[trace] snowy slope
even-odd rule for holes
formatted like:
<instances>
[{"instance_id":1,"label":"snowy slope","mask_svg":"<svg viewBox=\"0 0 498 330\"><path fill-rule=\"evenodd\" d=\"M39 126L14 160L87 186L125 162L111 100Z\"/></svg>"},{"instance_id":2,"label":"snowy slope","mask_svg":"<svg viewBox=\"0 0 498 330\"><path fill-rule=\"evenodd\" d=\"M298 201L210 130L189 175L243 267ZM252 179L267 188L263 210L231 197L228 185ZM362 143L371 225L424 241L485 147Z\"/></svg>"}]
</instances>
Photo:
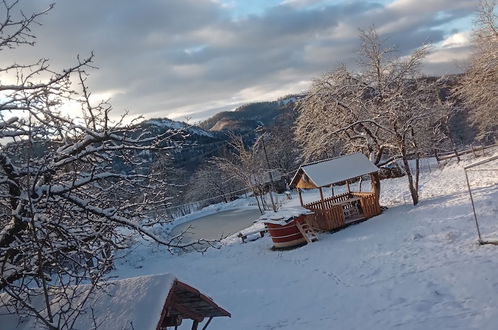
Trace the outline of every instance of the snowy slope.
<instances>
[{"instance_id":1,"label":"snowy slope","mask_svg":"<svg viewBox=\"0 0 498 330\"><path fill-rule=\"evenodd\" d=\"M161 128L171 129L176 130L182 130L196 135L208 137L212 137L214 136L212 132L209 132L199 127L182 122L176 121L171 120L166 118L160 119L152 119L144 121L143 125L144 124L152 125Z\"/></svg>"},{"instance_id":2,"label":"snowy slope","mask_svg":"<svg viewBox=\"0 0 498 330\"><path fill-rule=\"evenodd\" d=\"M232 318L214 319L209 329L492 329L498 328L498 246L479 246L476 242L476 233L462 168L464 164L454 164L441 171L433 169L422 177L422 202L416 207L410 205L404 178L382 181L382 204L390 207L381 215L333 234L321 234L318 242L290 251L270 251L271 241L268 237L242 245L236 240L219 250L211 250L204 254L169 255L163 248L138 247L116 271L116 275L124 277L173 271L178 276L207 294L223 307L232 313ZM498 177L494 174L474 174L471 178L479 213L489 237L498 237ZM295 197L289 204L298 204ZM188 329L188 321L181 328Z\"/></svg>"}]
</instances>

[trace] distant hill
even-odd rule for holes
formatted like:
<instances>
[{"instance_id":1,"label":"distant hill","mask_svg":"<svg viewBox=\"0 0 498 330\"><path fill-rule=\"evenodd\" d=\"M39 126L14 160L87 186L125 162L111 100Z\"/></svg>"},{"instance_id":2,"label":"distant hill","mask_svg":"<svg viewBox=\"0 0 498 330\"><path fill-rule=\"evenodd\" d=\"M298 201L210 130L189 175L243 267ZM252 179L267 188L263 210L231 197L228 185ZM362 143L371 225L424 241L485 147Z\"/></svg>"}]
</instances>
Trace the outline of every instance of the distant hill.
<instances>
[{"instance_id":1,"label":"distant hill","mask_svg":"<svg viewBox=\"0 0 498 330\"><path fill-rule=\"evenodd\" d=\"M298 94L296 95L290 95L275 101L250 103L239 107L232 111L227 111L221 112L200 123L199 126L205 130L211 132L217 132L221 133L230 131L244 136L250 141L254 136L256 128L261 125L268 127L274 126L280 123L284 120L295 120L296 114L292 113L295 108L296 102L305 96L305 94ZM451 133L453 141L456 145L467 145L473 143L475 138L476 133L469 121L468 116L468 112L458 100L452 99L451 93L451 89L455 87L462 76L457 74L445 76L441 83L439 92L442 99L456 105L460 110L452 115L449 121L449 129ZM423 79L434 81L441 77L424 77Z\"/></svg>"},{"instance_id":2,"label":"distant hill","mask_svg":"<svg viewBox=\"0 0 498 330\"><path fill-rule=\"evenodd\" d=\"M202 137L215 138L215 134L214 134L199 127L182 122L171 120L167 118L155 118L153 119L146 120L138 124L141 126L152 131L158 131L163 132L169 129L174 130L181 130L195 136Z\"/></svg>"},{"instance_id":3,"label":"distant hill","mask_svg":"<svg viewBox=\"0 0 498 330\"><path fill-rule=\"evenodd\" d=\"M259 126L273 126L280 116L290 112L294 109L295 103L298 99L303 97L303 95L290 95L276 101L272 101L251 103L239 107L232 111L227 111L221 112L202 122L198 125L204 129L213 132L231 131L242 134L252 132Z\"/></svg>"},{"instance_id":4,"label":"distant hill","mask_svg":"<svg viewBox=\"0 0 498 330\"><path fill-rule=\"evenodd\" d=\"M183 122L176 121L165 118L154 118L138 123L133 129L139 134L146 132L151 135L160 135L170 131L183 132L179 136L174 138L167 143L171 145L183 145L182 148L173 149L170 155L171 161L170 165L176 168L180 168L188 172L195 170L202 161L206 158L218 155L219 148L226 143L226 138L225 134L220 134L216 132L210 132L200 127ZM157 158L156 153L144 153L143 157L149 161L151 165Z\"/></svg>"}]
</instances>

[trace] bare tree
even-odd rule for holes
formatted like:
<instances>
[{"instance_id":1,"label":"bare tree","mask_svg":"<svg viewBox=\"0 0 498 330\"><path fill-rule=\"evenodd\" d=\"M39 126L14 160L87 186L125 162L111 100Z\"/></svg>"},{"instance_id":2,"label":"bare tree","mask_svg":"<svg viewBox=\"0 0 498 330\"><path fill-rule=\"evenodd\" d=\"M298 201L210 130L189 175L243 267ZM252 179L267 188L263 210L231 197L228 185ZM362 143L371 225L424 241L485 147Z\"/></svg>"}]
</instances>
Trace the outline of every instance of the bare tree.
<instances>
[{"instance_id":1,"label":"bare tree","mask_svg":"<svg viewBox=\"0 0 498 330\"><path fill-rule=\"evenodd\" d=\"M293 175L295 170L299 167L302 156L302 150L301 146L294 137L293 126L297 118L297 112L293 111L279 117L274 126L266 130L268 137L265 143L270 164L271 169L278 169L284 177L287 182L289 182Z\"/></svg>"},{"instance_id":2,"label":"bare tree","mask_svg":"<svg viewBox=\"0 0 498 330\"><path fill-rule=\"evenodd\" d=\"M240 182L238 177L229 174L219 168L214 161L209 160L196 171L192 177L186 195L187 201L192 202L203 200L202 205L208 205L214 203L224 202L227 203L236 197L235 192L242 189L243 183Z\"/></svg>"},{"instance_id":3,"label":"bare tree","mask_svg":"<svg viewBox=\"0 0 498 330\"><path fill-rule=\"evenodd\" d=\"M38 318L41 325L49 329L70 328L83 309L85 297L77 304L71 303L78 294L75 284L92 283L95 287L112 265L114 250L127 247L133 238L129 233L137 233L170 248L184 248L152 232L147 226L152 224L148 216L153 208L163 204L170 198L164 193L165 175L150 174L138 153L144 150L167 150L175 147L164 143L177 133L170 132L158 137L139 130L132 124L125 124L122 118L113 122L109 116L111 108L108 102L94 103L86 84L87 70L92 68L93 54L59 73L51 70L46 59L33 64L13 64L0 68L0 137L5 142L0 147L0 284L4 304L9 304L20 316L27 315ZM27 16L18 7L18 1L0 3L0 51L5 52L18 47L34 44L33 24L52 8ZM80 107L68 115L60 108L70 100L78 102ZM56 309L51 308L51 301L65 301Z\"/></svg>"},{"instance_id":4,"label":"bare tree","mask_svg":"<svg viewBox=\"0 0 498 330\"><path fill-rule=\"evenodd\" d=\"M423 46L404 58L396 55L393 49L384 47L379 37L374 29L361 32L360 64L362 69L359 73L349 71L343 66L315 80L308 94L299 104L300 115L298 119L295 131L297 139L303 146L305 158L309 160L331 153L361 151L368 155L375 164L381 165L398 158L402 159L403 167L408 177L410 193L414 204L418 204L418 180L419 176L418 157L428 148L441 139L441 120L449 109L441 100L437 94L439 80L421 77L419 71L420 63L427 53L429 47ZM410 157L416 159L415 174L409 164Z\"/></svg>"},{"instance_id":5,"label":"bare tree","mask_svg":"<svg viewBox=\"0 0 498 330\"><path fill-rule=\"evenodd\" d=\"M264 197L266 184L268 183L268 178L265 172L265 168L263 160L263 156L260 152L257 144L251 148L247 147L242 137L238 136L232 135L229 143L234 152L226 157L216 157L215 162L220 169L225 172L227 176L234 177L241 182L243 182L246 187L252 191L261 214L265 210L269 209L268 205Z\"/></svg>"},{"instance_id":6,"label":"bare tree","mask_svg":"<svg viewBox=\"0 0 498 330\"><path fill-rule=\"evenodd\" d=\"M465 73L460 85L454 91L455 95L464 102L470 113L473 124L478 128L478 138L485 142L493 142L496 138L498 130L498 119L496 115L498 107L498 19L494 11L496 7L496 1L481 1L480 8L473 39L474 43L474 51L469 68Z\"/></svg>"}]
</instances>

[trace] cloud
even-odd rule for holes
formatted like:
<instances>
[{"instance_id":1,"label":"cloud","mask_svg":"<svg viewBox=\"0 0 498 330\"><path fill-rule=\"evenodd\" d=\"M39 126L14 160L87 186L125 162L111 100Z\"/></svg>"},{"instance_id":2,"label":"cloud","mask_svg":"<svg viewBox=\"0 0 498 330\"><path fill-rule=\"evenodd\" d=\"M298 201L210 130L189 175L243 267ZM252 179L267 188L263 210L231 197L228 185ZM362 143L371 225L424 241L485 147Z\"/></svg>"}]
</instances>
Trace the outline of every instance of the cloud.
<instances>
[{"instance_id":1,"label":"cloud","mask_svg":"<svg viewBox=\"0 0 498 330\"><path fill-rule=\"evenodd\" d=\"M455 0L396 0L387 4L364 1L318 1L300 0L276 2L258 14L234 15L232 9L237 6L237 1L191 0L151 0L144 2L128 0L101 0L73 1L58 1L55 9L42 19L43 26L34 29L38 42L36 48L28 48L0 54L0 63L33 61L37 56L49 57L56 69L73 64L77 53L84 55L94 50L99 70L94 71L89 81L94 94L110 95L117 112L127 109L133 114L179 118L188 113L196 120L250 101L262 100L304 90L312 78L342 63L352 66L356 65L357 35L358 28L367 28L373 24L387 38L387 42L397 46L403 55L424 43L431 42L437 47L428 59L427 70L448 70L455 59L460 60L468 56L465 31L447 32L444 25L470 15L474 9L471 1ZM21 6L48 6L49 0L21 2ZM35 8L22 8L27 12Z\"/></svg>"},{"instance_id":2,"label":"cloud","mask_svg":"<svg viewBox=\"0 0 498 330\"><path fill-rule=\"evenodd\" d=\"M472 51L472 45L471 32L469 31L455 33L450 35L442 41L440 43L425 59L423 71L428 74L441 75L462 72L464 71Z\"/></svg>"},{"instance_id":3,"label":"cloud","mask_svg":"<svg viewBox=\"0 0 498 330\"><path fill-rule=\"evenodd\" d=\"M471 42L471 32L469 31L464 31L466 32L461 32L455 33L451 35L441 42L441 46L444 48L450 48L461 47L470 46Z\"/></svg>"}]
</instances>

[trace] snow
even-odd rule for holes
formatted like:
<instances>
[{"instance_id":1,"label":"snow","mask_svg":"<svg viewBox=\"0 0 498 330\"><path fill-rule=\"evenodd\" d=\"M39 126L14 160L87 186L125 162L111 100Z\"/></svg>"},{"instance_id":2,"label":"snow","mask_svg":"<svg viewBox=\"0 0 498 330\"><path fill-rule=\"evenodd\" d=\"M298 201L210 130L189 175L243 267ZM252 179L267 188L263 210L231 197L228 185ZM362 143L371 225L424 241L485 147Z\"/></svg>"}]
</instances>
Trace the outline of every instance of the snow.
<instances>
[{"instance_id":1,"label":"snow","mask_svg":"<svg viewBox=\"0 0 498 330\"><path fill-rule=\"evenodd\" d=\"M381 181L381 205L389 207L380 215L332 234L326 233L319 234L319 241L294 250L272 251L272 242L269 236L244 244L234 235L224 240L222 248L209 250L205 253L192 253L172 255L163 248L154 244L144 244L131 250L117 265L112 275L124 278L149 274L159 274L172 271L185 282L211 297L218 305L232 313L232 318L214 318L208 329L301 329L417 329L495 329L498 322L498 268L496 264L497 245L477 245L477 236L463 168L476 161L464 161L459 164L452 162L441 170L434 166L421 174L421 202L416 206L411 205L405 177ZM469 176L483 232L484 238L498 238L498 172L471 172ZM214 205L202 211L201 215L215 212L219 209L246 207L247 200L239 200L230 205ZM286 202L285 208L299 207L299 198L293 193L293 199ZM305 200L315 200L319 198L317 190L304 192ZM249 232L262 228L263 224L257 223L245 230ZM185 320L179 329L190 329L191 323ZM191 215L179 221L186 221L200 215Z\"/></svg>"},{"instance_id":2,"label":"snow","mask_svg":"<svg viewBox=\"0 0 498 330\"><path fill-rule=\"evenodd\" d=\"M287 105L287 104L296 102L298 99L298 98L294 96L289 96L291 97L285 97L281 99L278 101L280 105Z\"/></svg>"},{"instance_id":3,"label":"snow","mask_svg":"<svg viewBox=\"0 0 498 330\"><path fill-rule=\"evenodd\" d=\"M302 207L287 207L276 212L270 211L265 212L262 216L257 219L258 222L263 223L268 223L282 225L282 226L288 224L292 220L297 217L304 214L308 214L312 213L311 211Z\"/></svg>"},{"instance_id":4,"label":"snow","mask_svg":"<svg viewBox=\"0 0 498 330\"><path fill-rule=\"evenodd\" d=\"M159 248L133 251L123 263L118 266L114 274L123 277L158 273L173 270L187 282L212 297L216 303L232 313L232 318L217 318L210 324L209 329L360 329L495 329L498 322L498 269L496 265L497 246L476 244L477 237L463 171L463 167L471 162L451 164L442 170L432 168L430 172L424 172L421 178L421 203L417 206L410 205L406 178L382 180L381 204L388 207L381 215L333 234L321 233L319 241L294 250L284 251L271 251L272 242L268 236L243 245L235 236L226 239L221 250L213 249L203 254L193 253L174 256ZM487 231L488 236L498 236L498 225L496 221L498 194L496 173L474 175L471 179L480 218L488 224ZM299 201L295 194L286 206L299 206ZM312 197L307 191L304 196L310 200L318 196L315 190ZM191 323L185 322L179 329L188 329ZM255 224L248 232L262 224Z\"/></svg>"},{"instance_id":5,"label":"snow","mask_svg":"<svg viewBox=\"0 0 498 330\"><path fill-rule=\"evenodd\" d=\"M184 130L192 134L197 134L195 135L210 137L214 137L213 133L207 131L201 128L196 126L190 125L186 123L175 121L165 118L161 119L155 119L147 120L145 123L159 127L172 129L179 130Z\"/></svg>"},{"instance_id":6,"label":"snow","mask_svg":"<svg viewBox=\"0 0 498 330\"><path fill-rule=\"evenodd\" d=\"M112 281L105 286L105 290L97 290L91 295L87 304L93 308L95 321L92 317L92 313L82 313L74 325L74 329L92 329L95 322L100 325L99 329L135 329L152 330L157 328L167 296L176 279L172 274L162 274L160 275L151 275ZM0 324L2 329L36 329L40 327L32 317L18 325L17 316L0 311ZM78 288L81 292L73 302L75 304L81 303L86 296L86 292L92 288L88 285L83 285ZM32 302L33 306L43 306L43 301L39 299ZM52 308L57 309L62 308L55 302Z\"/></svg>"},{"instance_id":7,"label":"snow","mask_svg":"<svg viewBox=\"0 0 498 330\"><path fill-rule=\"evenodd\" d=\"M298 172L302 170L317 187L321 187L340 182L360 176L378 171L378 168L374 164L370 162L366 156L361 153L352 154L308 165L301 166ZM295 184L294 180L295 180L298 174L296 174L291 183Z\"/></svg>"}]
</instances>

